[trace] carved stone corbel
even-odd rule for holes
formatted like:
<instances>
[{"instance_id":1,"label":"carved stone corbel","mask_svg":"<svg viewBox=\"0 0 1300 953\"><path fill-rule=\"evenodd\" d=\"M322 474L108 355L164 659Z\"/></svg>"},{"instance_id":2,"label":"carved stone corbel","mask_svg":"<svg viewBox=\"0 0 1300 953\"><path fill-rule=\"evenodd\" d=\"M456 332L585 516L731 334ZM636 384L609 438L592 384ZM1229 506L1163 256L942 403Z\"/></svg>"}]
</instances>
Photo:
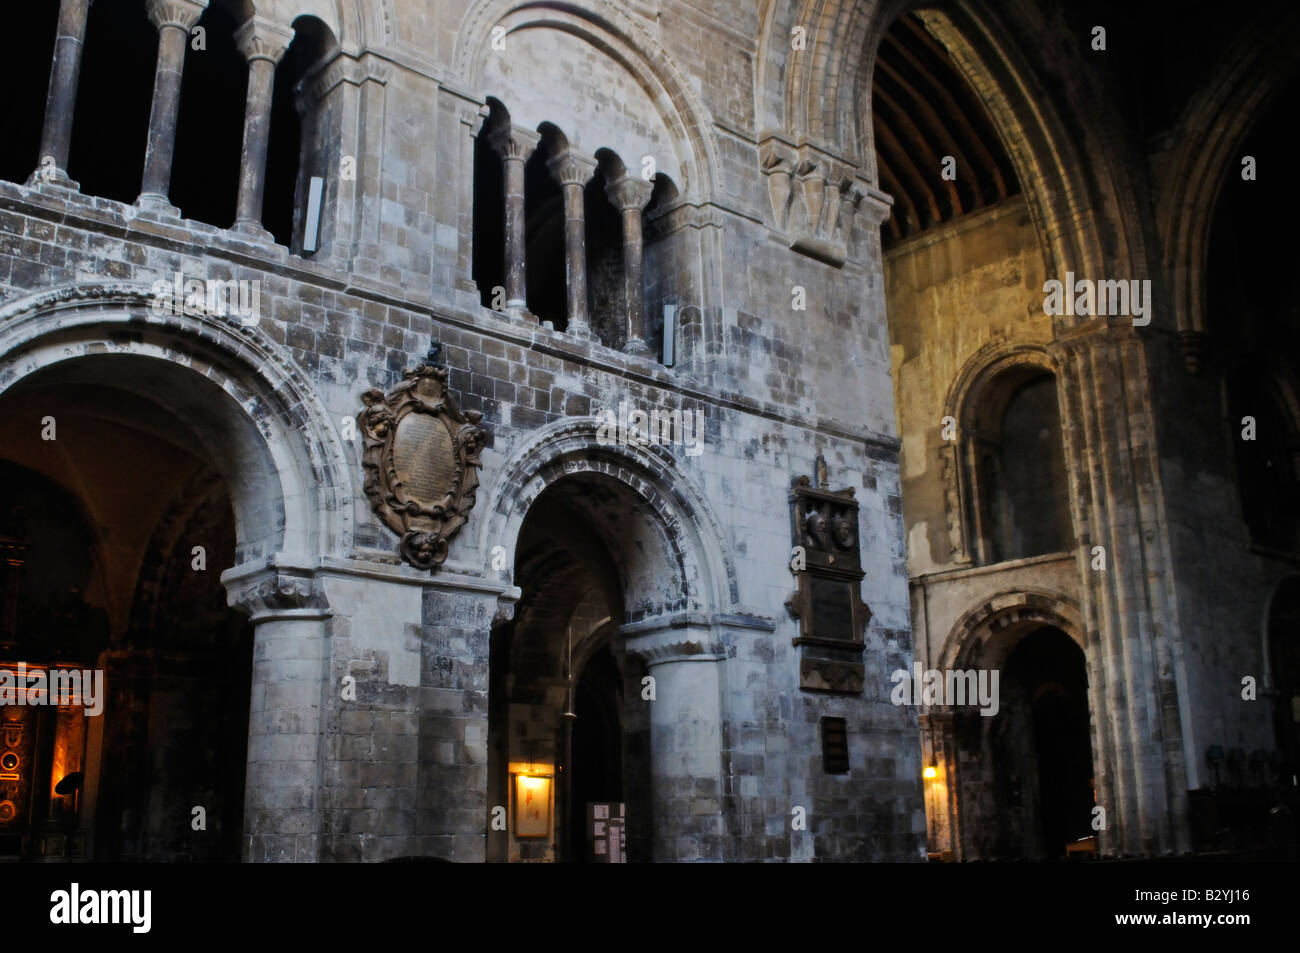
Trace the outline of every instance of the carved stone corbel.
<instances>
[{"instance_id":1,"label":"carved stone corbel","mask_svg":"<svg viewBox=\"0 0 1300 953\"><path fill-rule=\"evenodd\" d=\"M852 217L861 198L854 190L855 172L851 165L807 143L796 146L774 134L768 134L759 144L760 167L767 181L772 227L788 244L791 249L838 267L843 265L848 256L848 240L852 233Z\"/></svg>"},{"instance_id":2,"label":"carved stone corbel","mask_svg":"<svg viewBox=\"0 0 1300 953\"><path fill-rule=\"evenodd\" d=\"M798 157L794 145L775 137L771 137L760 143L760 163L762 171L766 178L773 219L773 228L783 232L787 229L788 218L793 196L792 181Z\"/></svg>"}]
</instances>

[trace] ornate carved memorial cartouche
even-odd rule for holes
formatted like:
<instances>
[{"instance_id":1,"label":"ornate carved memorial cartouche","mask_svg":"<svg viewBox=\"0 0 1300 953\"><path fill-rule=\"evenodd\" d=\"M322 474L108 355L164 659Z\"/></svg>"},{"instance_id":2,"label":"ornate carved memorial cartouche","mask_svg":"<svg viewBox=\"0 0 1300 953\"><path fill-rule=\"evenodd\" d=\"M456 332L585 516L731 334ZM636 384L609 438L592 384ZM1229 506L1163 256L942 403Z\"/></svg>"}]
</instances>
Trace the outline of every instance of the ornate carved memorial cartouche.
<instances>
[{"instance_id":1,"label":"ornate carved memorial cartouche","mask_svg":"<svg viewBox=\"0 0 1300 953\"><path fill-rule=\"evenodd\" d=\"M425 360L403 374L403 381L386 394L375 387L361 395L366 408L357 415L363 442L364 489L381 521L400 536L399 554L418 569L434 569L446 560L450 541L464 525L475 502L478 482L479 455L486 438L479 411L462 412L447 387L448 368L437 360L442 345L434 341Z\"/></svg>"}]
</instances>

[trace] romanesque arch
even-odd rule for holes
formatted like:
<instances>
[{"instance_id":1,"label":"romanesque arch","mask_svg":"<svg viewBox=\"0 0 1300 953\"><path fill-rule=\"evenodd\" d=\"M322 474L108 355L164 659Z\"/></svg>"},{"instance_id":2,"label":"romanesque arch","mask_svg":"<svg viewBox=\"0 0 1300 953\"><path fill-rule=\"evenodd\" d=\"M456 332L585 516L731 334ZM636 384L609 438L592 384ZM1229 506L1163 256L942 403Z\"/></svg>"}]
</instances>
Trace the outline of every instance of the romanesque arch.
<instances>
[{"instance_id":1,"label":"romanesque arch","mask_svg":"<svg viewBox=\"0 0 1300 953\"><path fill-rule=\"evenodd\" d=\"M500 861L582 859L589 848L582 830L583 807L587 801L614 801L627 805L627 855L636 861L678 858L690 838L672 835L671 805L690 786L721 786L723 728L722 691L727 619L736 594L736 573L721 548L718 525L689 481L658 448L602 446L596 421L579 419L551 424L515 449L490 488L479 546L485 553L500 545L509 553L510 581L523 589L514 617L492 629L489 700L489 798L517 806L523 795L518 779L531 773L554 780L553 820L544 837L525 839L514 812L509 832L489 833L488 858ZM702 818L681 824L712 831L715 820Z\"/></svg>"},{"instance_id":2,"label":"romanesque arch","mask_svg":"<svg viewBox=\"0 0 1300 953\"><path fill-rule=\"evenodd\" d=\"M456 76L472 90L481 91L488 57L492 52L493 34L508 39L511 34L524 29L549 29L576 37L618 64L649 97L672 139L680 169L668 168L661 162L659 167L673 179L687 201L700 202L715 194L721 177L721 160L711 131L712 119L667 51L637 22L608 0L591 0L584 4L568 4L562 8L541 6L510 0L481 0L470 8L458 33L453 61ZM591 149L614 144L593 141Z\"/></svg>"},{"instance_id":3,"label":"romanesque arch","mask_svg":"<svg viewBox=\"0 0 1300 953\"><path fill-rule=\"evenodd\" d=\"M945 639L937 663L939 669L996 667L1004 661L1015 642L1007 636L1034 624L1054 626L1064 632L1083 649L1087 651L1080 610L1076 602L1064 594L1045 591L1006 591L998 594L972 607L958 619Z\"/></svg>"},{"instance_id":4,"label":"romanesque arch","mask_svg":"<svg viewBox=\"0 0 1300 953\"><path fill-rule=\"evenodd\" d=\"M1200 364L1194 338L1206 334L1206 284L1211 226L1224 180L1241 158L1236 151L1258 118L1263 115L1300 64L1296 45L1288 41L1300 25L1300 10L1289 8L1280 23L1270 10L1242 28L1240 36L1187 104L1178 123L1174 152L1166 159L1155 214L1162 247L1164 267L1170 277L1177 329L1189 342L1193 366Z\"/></svg>"},{"instance_id":5,"label":"romanesque arch","mask_svg":"<svg viewBox=\"0 0 1300 953\"><path fill-rule=\"evenodd\" d=\"M661 611L705 618L734 610L738 589L734 566L723 548L724 533L701 493L673 463L670 454L658 447L603 446L599 438L599 424L594 418L559 421L540 429L515 448L484 496L489 511L480 528L480 550L486 553L499 544L510 553L531 503L549 486L564 477L582 472L606 476L628 488L638 500L641 518L659 541L663 558L675 564L682 587L680 606L668 598L656 599L645 590L646 605L659 607Z\"/></svg>"},{"instance_id":6,"label":"romanesque arch","mask_svg":"<svg viewBox=\"0 0 1300 953\"><path fill-rule=\"evenodd\" d=\"M42 466L44 479L65 484L95 503L91 534L106 541L93 550L111 580L94 599L51 604L53 618L97 612L104 620L68 659L106 674L110 695L82 728L70 721L72 751L85 742L88 753L84 797L103 815L81 814L101 859L238 859L259 833L278 778L295 767L257 739L288 729L303 748L317 743L320 692L308 689L288 725L271 725L284 715L284 694L265 702L267 684L286 681L271 644L296 657L317 652L328 607L315 573L323 556L344 551L352 543L351 476L340 441L312 387L284 351L257 326L217 313L173 313L160 289L124 282L88 282L21 297L0 308L0 387L11 430L24 435L15 454ZM178 823L197 798L214 825L211 838ZM149 735L146 720L175 714L174 730ZM34 533L33 552L49 550L48 535ZM118 444L107 444L96 432L117 434ZM40 631L39 615L26 631Z\"/></svg>"},{"instance_id":7,"label":"romanesque arch","mask_svg":"<svg viewBox=\"0 0 1300 953\"><path fill-rule=\"evenodd\" d=\"M153 384L182 387L201 382L204 399L180 400L170 406L229 468L224 475L231 484L238 528L238 553L240 560L264 560L279 553L302 559L343 551L352 538L351 470L339 439L319 398L282 348L255 327L241 327L239 318L183 314L156 315L154 289L123 282L93 282L49 290L8 302L0 311L0 389L7 390L39 371L73 368L94 359L96 380L127 391L141 386L141 379L114 373L113 358L134 358L134 366L154 369ZM167 400L168 395L144 392L144 398Z\"/></svg>"},{"instance_id":8,"label":"romanesque arch","mask_svg":"<svg viewBox=\"0 0 1300 953\"><path fill-rule=\"evenodd\" d=\"M783 75L781 121L786 135L796 141L802 137L844 150L875 184L879 181L871 129L871 82L881 38L896 18L915 9L946 48L985 103L999 129L1029 203L1049 274L1071 269L1081 274L1146 274L1144 239L1133 231L1134 195L1121 164L1097 158L1111 155L1110 129L1087 134L1088 123L1031 95L1036 83L1034 66L1017 41L1012 25L986 6L965 1L944 6L942 14L915 0L893 0L876 7L840 0L824 3L806 0L784 19L770 13L764 20L765 38L758 69L759 77ZM807 30L806 50L791 52L788 32L795 25ZM775 70L778 47L786 61L784 71Z\"/></svg>"},{"instance_id":9,"label":"romanesque arch","mask_svg":"<svg viewBox=\"0 0 1300 953\"><path fill-rule=\"evenodd\" d=\"M993 686L994 713L951 704L927 710L921 721L934 749L931 764L944 764L931 783L932 817L936 846L966 859L1061 857L1069 847L1097 850L1094 804L1109 804L1092 720L1095 671L1090 669L1079 609L1073 599L1059 592L1025 589L999 592L967 610L953 626L935 661L939 672L976 672Z\"/></svg>"}]
</instances>

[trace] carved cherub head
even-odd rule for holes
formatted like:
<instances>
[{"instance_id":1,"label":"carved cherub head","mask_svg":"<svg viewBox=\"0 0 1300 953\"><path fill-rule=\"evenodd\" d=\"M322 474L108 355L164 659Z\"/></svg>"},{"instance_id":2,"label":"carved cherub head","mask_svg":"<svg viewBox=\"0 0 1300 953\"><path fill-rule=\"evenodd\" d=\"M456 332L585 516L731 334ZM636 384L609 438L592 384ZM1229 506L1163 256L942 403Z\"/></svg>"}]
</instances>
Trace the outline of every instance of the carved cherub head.
<instances>
[{"instance_id":1,"label":"carved cherub head","mask_svg":"<svg viewBox=\"0 0 1300 953\"><path fill-rule=\"evenodd\" d=\"M389 423L392 419L391 411L385 402L385 396L382 390L375 388L370 388L362 394L362 399L366 406L364 413L366 424L377 437L384 437L387 432Z\"/></svg>"},{"instance_id":2,"label":"carved cherub head","mask_svg":"<svg viewBox=\"0 0 1300 953\"><path fill-rule=\"evenodd\" d=\"M826 517L818 510L814 509L807 514L805 521L805 529L814 545L823 549L829 548L825 533L826 529Z\"/></svg>"},{"instance_id":3,"label":"carved cherub head","mask_svg":"<svg viewBox=\"0 0 1300 953\"><path fill-rule=\"evenodd\" d=\"M831 522L832 530L836 543L843 549L852 549L855 542L855 534L853 522L847 514L841 513L833 518Z\"/></svg>"}]
</instances>

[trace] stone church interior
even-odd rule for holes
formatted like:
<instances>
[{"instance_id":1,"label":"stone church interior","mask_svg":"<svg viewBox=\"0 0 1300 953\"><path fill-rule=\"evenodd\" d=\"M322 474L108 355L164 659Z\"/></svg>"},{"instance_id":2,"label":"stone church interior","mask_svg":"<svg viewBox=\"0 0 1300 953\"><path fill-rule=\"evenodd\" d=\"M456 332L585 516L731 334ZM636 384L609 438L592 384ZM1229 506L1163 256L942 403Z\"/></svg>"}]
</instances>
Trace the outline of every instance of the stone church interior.
<instances>
[{"instance_id":1,"label":"stone church interior","mask_svg":"<svg viewBox=\"0 0 1300 953\"><path fill-rule=\"evenodd\" d=\"M1297 858L1300 779L1300 305L1288 286L1300 240L1279 213L1299 206L1300 7L1289 1L951 0L45 0L11 5L0 152L0 862L927 862ZM898 677L913 673L936 693L895 702ZM988 707L950 689L965 679L995 689ZM1065 284L1065 310L1048 307L1051 283Z\"/></svg>"}]
</instances>

